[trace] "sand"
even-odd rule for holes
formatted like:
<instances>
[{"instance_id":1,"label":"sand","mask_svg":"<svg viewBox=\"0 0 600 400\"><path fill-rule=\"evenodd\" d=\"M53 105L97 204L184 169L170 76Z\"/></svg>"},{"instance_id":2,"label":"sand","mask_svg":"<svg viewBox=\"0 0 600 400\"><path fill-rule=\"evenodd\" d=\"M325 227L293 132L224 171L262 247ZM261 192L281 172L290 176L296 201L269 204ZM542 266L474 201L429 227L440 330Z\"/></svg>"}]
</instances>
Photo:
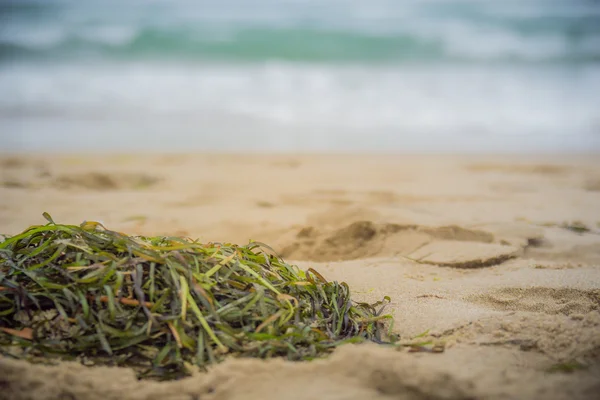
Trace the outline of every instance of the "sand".
<instances>
[{"instance_id":1,"label":"sand","mask_svg":"<svg viewBox=\"0 0 600 400\"><path fill-rule=\"evenodd\" d=\"M67 224L96 219L116 230L134 234L164 234L189 236L203 240L245 243L250 239L267 242L286 258L303 268L314 267L329 279L348 282L357 300L374 301L387 294L393 300L388 311L395 316L394 330L404 343L430 341L446 349L441 353L397 351L372 344L343 346L327 359L306 363L291 363L280 360L232 360L179 382L139 382L128 369L86 367L68 362L48 367L0 357L0 398L23 399L443 399L600 399L600 156L430 156L186 155L36 156L0 157L0 233L15 234L32 224L44 223L41 213L47 210L56 220Z\"/></svg>"}]
</instances>

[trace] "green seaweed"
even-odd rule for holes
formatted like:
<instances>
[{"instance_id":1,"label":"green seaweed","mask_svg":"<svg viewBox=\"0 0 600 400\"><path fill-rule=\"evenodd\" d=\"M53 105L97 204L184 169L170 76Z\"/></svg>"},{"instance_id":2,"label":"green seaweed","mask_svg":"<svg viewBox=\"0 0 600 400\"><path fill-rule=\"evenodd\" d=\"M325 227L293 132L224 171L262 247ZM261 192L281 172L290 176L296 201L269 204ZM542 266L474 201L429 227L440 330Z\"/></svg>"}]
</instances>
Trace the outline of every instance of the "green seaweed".
<instances>
[{"instance_id":1,"label":"green seaweed","mask_svg":"<svg viewBox=\"0 0 600 400\"><path fill-rule=\"evenodd\" d=\"M580 221L573 221L571 222L565 222L560 226L564 229L571 231L575 233L582 234L590 232L591 230L587 225Z\"/></svg>"},{"instance_id":2,"label":"green seaweed","mask_svg":"<svg viewBox=\"0 0 600 400\"><path fill-rule=\"evenodd\" d=\"M587 366L577 361L570 361L568 362L558 363L553 365L547 369L547 372L552 373L572 373L578 370L586 369Z\"/></svg>"},{"instance_id":3,"label":"green seaweed","mask_svg":"<svg viewBox=\"0 0 600 400\"><path fill-rule=\"evenodd\" d=\"M58 224L45 212L47 224L32 227L0 243L0 351L3 355L33 360L59 358L98 364L133 366L141 378L174 379L187 375L190 364L203 367L220 362L227 357L283 357L289 360L309 360L324 356L340 345L365 341L385 342L384 321L392 318L382 313L389 298L373 304L352 302L350 289L346 283L330 282L313 269L303 271L279 258L271 248L259 242L251 242L245 246L223 243L204 243L177 237L137 237L109 230L98 222L84 222L80 226Z\"/></svg>"}]
</instances>

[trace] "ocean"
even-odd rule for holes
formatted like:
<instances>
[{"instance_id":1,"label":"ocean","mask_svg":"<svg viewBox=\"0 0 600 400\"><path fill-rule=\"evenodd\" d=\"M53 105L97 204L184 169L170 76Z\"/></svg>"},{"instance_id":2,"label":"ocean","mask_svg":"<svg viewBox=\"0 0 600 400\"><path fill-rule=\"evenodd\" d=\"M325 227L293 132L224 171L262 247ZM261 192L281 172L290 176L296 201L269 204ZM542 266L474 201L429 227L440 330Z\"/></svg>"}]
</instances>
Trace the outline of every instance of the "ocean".
<instances>
[{"instance_id":1,"label":"ocean","mask_svg":"<svg viewBox=\"0 0 600 400\"><path fill-rule=\"evenodd\" d=\"M124 151L323 152L575 152L600 150L600 0L422 0L418 1L384 0L261 0L176 0L118 1L0 0L0 151Z\"/></svg>"}]
</instances>

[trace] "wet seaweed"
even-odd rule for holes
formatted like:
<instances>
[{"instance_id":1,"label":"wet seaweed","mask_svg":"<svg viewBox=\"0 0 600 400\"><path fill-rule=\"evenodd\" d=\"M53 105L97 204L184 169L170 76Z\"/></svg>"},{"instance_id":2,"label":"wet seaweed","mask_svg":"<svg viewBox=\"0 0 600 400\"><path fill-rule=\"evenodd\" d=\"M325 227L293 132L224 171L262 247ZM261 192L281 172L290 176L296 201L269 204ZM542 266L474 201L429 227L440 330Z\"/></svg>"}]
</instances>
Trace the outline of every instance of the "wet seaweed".
<instances>
[{"instance_id":1,"label":"wet seaweed","mask_svg":"<svg viewBox=\"0 0 600 400\"><path fill-rule=\"evenodd\" d=\"M255 241L243 246L225 243L201 243L187 238L131 236L107 229L99 222L85 222L78 226L56 223L44 212L48 224L35 226L0 243L0 351L3 355L31 360L61 358L92 364L122 365L135 368L140 378L175 379L186 375L193 365L203 368L229 357L283 357L289 360L309 360L323 356L342 344L369 341L382 343L385 339L384 321L392 318L382 313L389 297L374 304L353 302L348 284L328 281L314 269L302 270L285 262L267 245Z\"/></svg>"}]
</instances>

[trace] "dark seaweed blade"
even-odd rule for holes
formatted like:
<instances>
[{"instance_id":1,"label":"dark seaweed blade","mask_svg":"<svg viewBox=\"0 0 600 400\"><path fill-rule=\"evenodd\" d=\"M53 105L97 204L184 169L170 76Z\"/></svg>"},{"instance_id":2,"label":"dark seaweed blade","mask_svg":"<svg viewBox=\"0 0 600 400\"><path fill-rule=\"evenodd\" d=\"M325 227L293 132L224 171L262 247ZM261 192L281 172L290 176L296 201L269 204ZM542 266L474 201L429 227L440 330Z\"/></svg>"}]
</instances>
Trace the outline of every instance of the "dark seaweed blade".
<instances>
[{"instance_id":1,"label":"dark seaweed blade","mask_svg":"<svg viewBox=\"0 0 600 400\"><path fill-rule=\"evenodd\" d=\"M3 354L27 358L56 356L69 359L93 359L97 362L136 367L142 377L170 379L186 374L185 362L202 366L222 361L227 356L268 358L278 356L293 360L307 360L322 356L341 344L366 340L381 342L383 321L392 317L381 313L381 307L389 298L373 305L352 302L350 288L345 283L329 282L314 269L305 272L277 257L272 249L261 243L252 242L246 246L213 243L203 244L188 239L157 237L135 237L109 230L95 222L85 222L79 226L56 224L48 214L43 213L49 224L32 227L0 244L0 349Z\"/></svg>"}]
</instances>

